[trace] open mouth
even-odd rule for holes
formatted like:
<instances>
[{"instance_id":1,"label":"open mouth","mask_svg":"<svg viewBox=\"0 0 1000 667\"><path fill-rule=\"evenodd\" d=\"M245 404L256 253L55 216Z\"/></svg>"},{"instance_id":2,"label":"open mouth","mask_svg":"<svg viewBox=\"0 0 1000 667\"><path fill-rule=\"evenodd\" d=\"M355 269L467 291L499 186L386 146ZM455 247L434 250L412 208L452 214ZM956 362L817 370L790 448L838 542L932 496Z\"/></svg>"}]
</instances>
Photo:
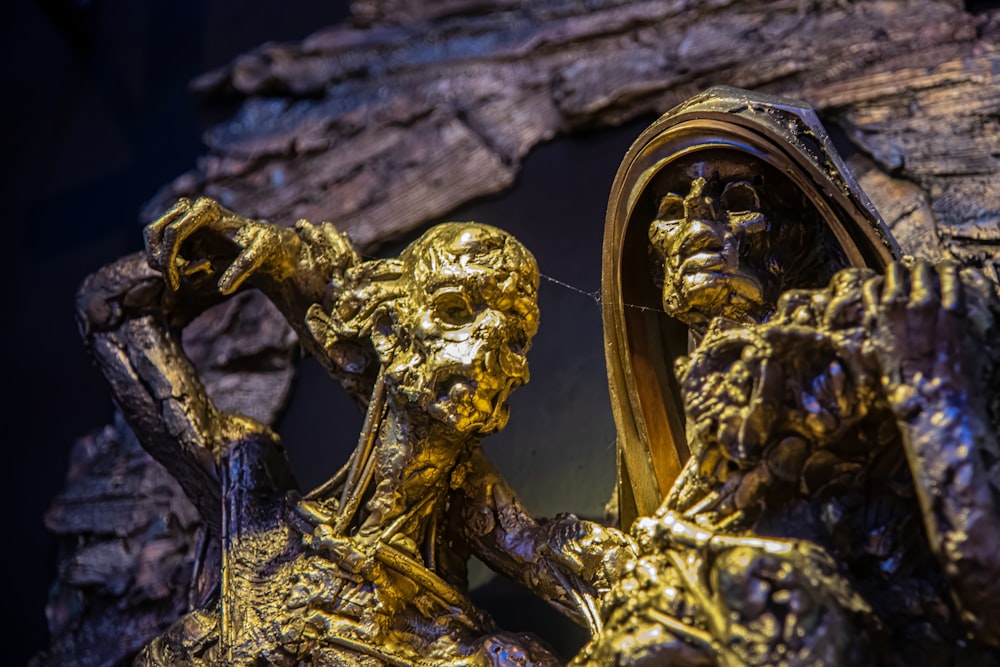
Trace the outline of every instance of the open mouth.
<instances>
[{"instance_id":1,"label":"open mouth","mask_svg":"<svg viewBox=\"0 0 1000 667\"><path fill-rule=\"evenodd\" d=\"M715 290L728 286L727 290L736 295L753 300L760 298L763 290L761 283L755 276L739 269L729 268L723 259L712 263L706 258L703 265L694 264L690 258L682 266L682 279L689 292L706 289Z\"/></svg>"},{"instance_id":2,"label":"open mouth","mask_svg":"<svg viewBox=\"0 0 1000 667\"><path fill-rule=\"evenodd\" d=\"M486 376L476 379L468 369L453 367L438 373L439 379L433 384L432 399L426 407L431 414L444 421L464 424L463 428L476 428L486 432L492 432L506 423L507 410L506 403L512 391L524 382L518 377L496 377Z\"/></svg>"},{"instance_id":3,"label":"open mouth","mask_svg":"<svg viewBox=\"0 0 1000 667\"><path fill-rule=\"evenodd\" d=\"M439 402L445 400L456 402L465 402L474 400L478 398L489 403L491 412L495 412L513 390L516 380L510 379L503 385L490 392L483 391L492 395L477 396L480 387L477 381L466 376L458 374L451 374L436 385L435 399Z\"/></svg>"},{"instance_id":4,"label":"open mouth","mask_svg":"<svg viewBox=\"0 0 1000 667\"><path fill-rule=\"evenodd\" d=\"M492 409L495 415L498 411L517 387L521 386L522 381L517 378L509 377L504 383L496 392L491 400Z\"/></svg>"},{"instance_id":5,"label":"open mouth","mask_svg":"<svg viewBox=\"0 0 1000 667\"><path fill-rule=\"evenodd\" d=\"M505 426L508 414L506 406L507 400L515 388L520 386L521 382L515 378L508 378L503 385L496 390L490 400L490 404L491 408L489 416L483 426L483 432L492 432Z\"/></svg>"}]
</instances>

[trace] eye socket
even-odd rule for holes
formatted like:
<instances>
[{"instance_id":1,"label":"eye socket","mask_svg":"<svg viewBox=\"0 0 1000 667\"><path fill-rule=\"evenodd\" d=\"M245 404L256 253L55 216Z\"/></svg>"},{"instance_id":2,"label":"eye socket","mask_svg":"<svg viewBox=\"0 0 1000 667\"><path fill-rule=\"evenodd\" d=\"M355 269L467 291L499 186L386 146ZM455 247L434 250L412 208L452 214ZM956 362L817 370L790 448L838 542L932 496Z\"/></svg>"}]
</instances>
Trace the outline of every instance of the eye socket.
<instances>
[{"instance_id":1,"label":"eye socket","mask_svg":"<svg viewBox=\"0 0 1000 667\"><path fill-rule=\"evenodd\" d=\"M683 219L685 214L684 203L684 199L680 195L673 193L668 193L660 202L657 215L657 220L670 221L677 221Z\"/></svg>"},{"instance_id":2,"label":"eye socket","mask_svg":"<svg viewBox=\"0 0 1000 667\"><path fill-rule=\"evenodd\" d=\"M526 334L519 329L511 331L508 341L508 348L515 354L522 354L527 351L528 339Z\"/></svg>"},{"instance_id":3,"label":"eye socket","mask_svg":"<svg viewBox=\"0 0 1000 667\"><path fill-rule=\"evenodd\" d=\"M756 191L752 184L746 181L738 181L727 184L720 198L725 209L732 212L745 212L750 211L755 212L760 211L760 201Z\"/></svg>"},{"instance_id":4,"label":"eye socket","mask_svg":"<svg viewBox=\"0 0 1000 667\"><path fill-rule=\"evenodd\" d=\"M468 324L474 320L475 314L468 302L459 294L453 292L449 292L441 295L434 300L434 314L435 318L447 324L459 326Z\"/></svg>"}]
</instances>

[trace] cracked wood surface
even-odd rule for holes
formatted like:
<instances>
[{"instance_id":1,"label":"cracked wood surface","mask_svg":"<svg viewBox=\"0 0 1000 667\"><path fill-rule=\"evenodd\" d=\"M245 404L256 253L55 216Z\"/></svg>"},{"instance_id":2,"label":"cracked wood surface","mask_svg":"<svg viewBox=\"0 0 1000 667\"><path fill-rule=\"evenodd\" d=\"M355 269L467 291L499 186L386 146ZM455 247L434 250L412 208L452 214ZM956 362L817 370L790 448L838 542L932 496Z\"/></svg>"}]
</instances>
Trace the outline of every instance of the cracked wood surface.
<instances>
[{"instance_id":1,"label":"cracked wood surface","mask_svg":"<svg viewBox=\"0 0 1000 667\"><path fill-rule=\"evenodd\" d=\"M660 113L709 85L720 83L803 99L842 132L847 147L869 157L877 169L893 179L913 183L926 195L933 215L925 244L969 262L991 264L998 243L1000 144L1000 12L967 13L960 2L887 0L880 2L808 1L748 2L538 2L525 9L508 2L401 3L368 1L354 3L361 23L324 29L297 44L268 44L195 81L198 92L243 100L236 115L207 132L208 153L195 168L166 187L145 207L144 218L152 219L177 196L209 195L246 215L289 224L298 218L333 221L363 247L404 234L466 202L510 187L526 154L534 146L563 132L617 124L643 114ZM892 208L891 195L869 192L877 206Z\"/></svg>"}]
</instances>

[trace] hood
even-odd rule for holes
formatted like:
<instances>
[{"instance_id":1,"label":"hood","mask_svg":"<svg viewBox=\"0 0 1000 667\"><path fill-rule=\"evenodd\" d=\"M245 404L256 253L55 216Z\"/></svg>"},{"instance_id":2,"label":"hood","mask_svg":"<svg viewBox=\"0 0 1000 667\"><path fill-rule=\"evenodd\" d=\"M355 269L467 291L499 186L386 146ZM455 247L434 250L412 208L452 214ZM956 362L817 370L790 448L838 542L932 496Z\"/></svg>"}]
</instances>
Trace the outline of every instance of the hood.
<instances>
[{"instance_id":1,"label":"hood","mask_svg":"<svg viewBox=\"0 0 1000 667\"><path fill-rule=\"evenodd\" d=\"M866 266L881 271L887 263L900 256L899 249L874 207L853 178L812 109L800 102L728 87L714 87L667 112L647 128L631 146L618 170L608 203L603 250L602 295L606 359L618 442L619 514L622 527L627 529L636 517L653 514L665 497L688 456L681 397L673 369L675 358L688 353L690 336L686 326L663 312L647 232L655 214L657 197L663 197L664 183L677 182L679 170L695 161L749 164L798 198L800 209L788 219L772 220L772 226L801 225L821 249L819 262L827 265L822 275L847 266ZM821 287L826 284L810 284L808 271L800 282L788 287ZM789 248L786 256L792 261L796 248Z\"/></svg>"}]
</instances>

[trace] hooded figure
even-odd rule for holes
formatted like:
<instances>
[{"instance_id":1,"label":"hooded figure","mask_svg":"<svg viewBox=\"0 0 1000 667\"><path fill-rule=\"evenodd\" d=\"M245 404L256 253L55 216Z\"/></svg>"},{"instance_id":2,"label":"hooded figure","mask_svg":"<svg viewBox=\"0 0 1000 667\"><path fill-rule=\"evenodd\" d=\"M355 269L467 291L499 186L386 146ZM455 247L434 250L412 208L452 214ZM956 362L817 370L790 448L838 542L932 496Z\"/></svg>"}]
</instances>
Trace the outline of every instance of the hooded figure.
<instances>
[{"instance_id":1,"label":"hooded figure","mask_svg":"<svg viewBox=\"0 0 1000 667\"><path fill-rule=\"evenodd\" d=\"M664 114L635 140L616 174L607 212L603 253L602 300L609 384L618 436L619 519L625 531L637 517L655 513L689 456L680 390L673 370L675 360L699 340L711 318L721 316L746 324L765 321L774 310L778 296L787 289L824 287L836 271L851 266L881 270L900 255L899 248L865 194L858 186L812 110L803 103L728 87L714 87Z\"/></svg>"}]
</instances>

